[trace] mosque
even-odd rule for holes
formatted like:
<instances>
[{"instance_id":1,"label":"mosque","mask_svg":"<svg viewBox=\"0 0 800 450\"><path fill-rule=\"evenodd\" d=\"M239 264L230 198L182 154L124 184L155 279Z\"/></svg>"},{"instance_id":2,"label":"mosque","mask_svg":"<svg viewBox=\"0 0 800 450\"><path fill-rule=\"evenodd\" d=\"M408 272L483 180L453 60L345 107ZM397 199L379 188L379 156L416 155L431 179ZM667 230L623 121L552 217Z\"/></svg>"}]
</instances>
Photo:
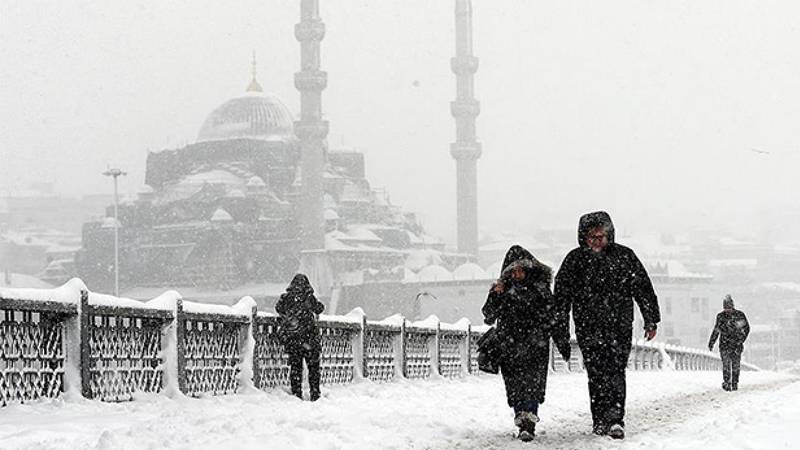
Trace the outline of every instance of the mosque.
<instances>
[{"instance_id":1,"label":"mosque","mask_svg":"<svg viewBox=\"0 0 800 450\"><path fill-rule=\"evenodd\" d=\"M300 92L301 115L296 120L280 98L264 92L257 80L254 59L252 79L242 95L222 103L206 117L192 145L148 153L144 187L135 200L121 203L119 210L120 254L120 282L123 294L150 289L191 287L197 292L231 292L259 290L272 283L282 286L298 269L310 275L321 297L356 307L365 296L390 298L398 295L418 303L408 308L419 311L419 293L431 290L415 283L435 282L439 298L449 296L439 285L455 283L451 291L464 295L463 283L456 283L455 274L461 274L462 282L479 284L485 290L487 276L474 262L477 250L477 209L475 203L475 163L481 152L475 138L474 120L479 106L472 96L472 79L478 60L471 53L471 14L470 1L456 1L458 53L451 63L457 76L457 97L450 107L457 123L457 141L450 150L457 162L459 249L447 252L443 242L426 234L413 215L390 202L386 194L371 187L367 178L363 154L349 150L330 149L326 140L328 124L322 120L321 93L327 82L327 74L319 69L319 43L325 31L315 2L301 2L301 20L294 31L301 44L301 70L295 74L295 84ZM95 290L110 290L114 282L114 218L85 223L82 233L82 248L75 257L79 275ZM387 304L386 313L398 308ZM246 292L257 298L260 292Z\"/></svg>"}]
</instances>

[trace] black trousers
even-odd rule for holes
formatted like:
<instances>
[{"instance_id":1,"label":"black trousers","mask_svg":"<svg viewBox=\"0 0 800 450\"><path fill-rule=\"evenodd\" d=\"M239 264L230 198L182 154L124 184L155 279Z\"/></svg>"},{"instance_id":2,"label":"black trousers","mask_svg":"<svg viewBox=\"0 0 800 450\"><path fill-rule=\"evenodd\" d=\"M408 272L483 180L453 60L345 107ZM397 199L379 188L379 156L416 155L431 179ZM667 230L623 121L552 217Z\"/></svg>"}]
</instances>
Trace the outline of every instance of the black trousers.
<instances>
[{"instance_id":1,"label":"black trousers","mask_svg":"<svg viewBox=\"0 0 800 450\"><path fill-rule=\"evenodd\" d=\"M601 333L579 339L584 365L587 372L593 427L607 427L614 424L621 424L624 428L624 421L626 394L626 369L632 343L632 331L629 327L625 329Z\"/></svg>"},{"instance_id":2,"label":"black trousers","mask_svg":"<svg viewBox=\"0 0 800 450\"><path fill-rule=\"evenodd\" d=\"M723 369L723 386L726 388L738 388L741 358L742 351L737 349L729 350L721 351L720 353Z\"/></svg>"},{"instance_id":3,"label":"black trousers","mask_svg":"<svg viewBox=\"0 0 800 450\"><path fill-rule=\"evenodd\" d=\"M319 345L302 345L288 349L287 352L289 356L288 360L290 367L290 382L292 394L302 398L302 377L303 361L305 360L308 369L309 383L312 398L319 396L320 390L320 357L321 349Z\"/></svg>"}]
</instances>

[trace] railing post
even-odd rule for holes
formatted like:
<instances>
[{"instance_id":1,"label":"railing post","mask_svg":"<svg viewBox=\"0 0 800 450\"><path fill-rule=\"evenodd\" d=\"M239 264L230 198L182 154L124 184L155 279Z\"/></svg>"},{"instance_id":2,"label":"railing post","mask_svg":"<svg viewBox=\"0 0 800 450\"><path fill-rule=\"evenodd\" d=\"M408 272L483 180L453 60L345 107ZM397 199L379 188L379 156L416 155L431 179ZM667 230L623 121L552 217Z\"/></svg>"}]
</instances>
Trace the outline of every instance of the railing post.
<instances>
[{"instance_id":1,"label":"railing post","mask_svg":"<svg viewBox=\"0 0 800 450\"><path fill-rule=\"evenodd\" d=\"M258 359L256 354L255 347L256 340L255 339L258 330L257 315L257 305L253 305L250 323L250 334L253 340L254 346L251 356L251 364L253 372L252 381L253 381L253 385L256 389L260 389L261 383L261 372Z\"/></svg>"},{"instance_id":2,"label":"railing post","mask_svg":"<svg viewBox=\"0 0 800 450\"><path fill-rule=\"evenodd\" d=\"M186 378L186 365L185 348L186 326L185 316L183 310L183 302L182 298L178 298L177 301L175 313L176 347L176 360L177 362L176 373L179 391L185 394L187 393Z\"/></svg>"},{"instance_id":3,"label":"railing post","mask_svg":"<svg viewBox=\"0 0 800 450\"><path fill-rule=\"evenodd\" d=\"M468 375L472 373L472 347L471 342L472 338L471 325L468 322L467 327L465 341L465 353L464 351L465 358L462 359L463 368L464 373Z\"/></svg>"},{"instance_id":4,"label":"railing post","mask_svg":"<svg viewBox=\"0 0 800 450\"><path fill-rule=\"evenodd\" d=\"M399 337L395 345L395 367L396 373L399 377L404 378L406 377L406 320L403 316L402 318Z\"/></svg>"},{"instance_id":5,"label":"railing post","mask_svg":"<svg viewBox=\"0 0 800 450\"><path fill-rule=\"evenodd\" d=\"M81 390L83 397L91 399L93 397L91 387L91 373L90 366L91 362L90 343L90 319L89 310L88 291L81 290L79 314L80 358Z\"/></svg>"},{"instance_id":6,"label":"railing post","mask_svg":"<svg viewBox=\"0 0 800 450\"><path fill-rule=\"evenodd\" d=\"M431 369L431 375L434 377L441 376L441 370L440 351L439 344L440 346L441 323L440 321L437 321L436 327L436 331L432 344L429 340L430 357Z\"/></svg>"},{"instance_id":7,"label":"railing post","mask_svg":"<svg viewBox=\"0 0 800 450\"><path fill-rule=\"evenodd\" d=\"M177 305L180 299L176 297L174 306L172 309L172 320L166 320L162 323L160 331L162 346L161 350L163 355L162 360L164 365L164 369L162 383L162 388L166 395L173 396L180 393L177 366L177 334L176 329L178 321L177 316Z\"/></svg>"},{"instance_id":8,"label":"railing post","mask_svg":"<svg viewBox=\"0 0 800 450\"><path fill-rule=\"evenodd\" d=\"M83 395L82 388L82 348L81 344L82 340L81 301L85 291L81 290L79 295L76 314L71 314L64 318L64 332L63 336L64 354L64 392L69 396L76 396Z\"/></svg>"},{"instance_id":9,"label":"railing post","mask_svg":"<svg viewBox=\"0 0 800 450\"><path fill-rule=\"evenodd\" d=\"M253 304L250 313L248 323L239 325L238 335L238 349L240 369L239 380L239 390L251 390L254 386L254 379L256 371L254 361L254 333L255 319L257 312L257 306Z\"/></svg>"},{"instance_id":10,"label":"railing post","mask_svg":"<svg viewBox=\"0 0 800 450\"><path fill-rule=\"evenodd\" d=\"M361 324L359 333L360 341L359 350L360 348L360 364L357 364L357 367L360 367L361 374L364 379L369 377L367 348L368 344L367 333L367 320L366 315L362 315L361 320Z\"/></svg>"},{"instance_id":11,"label":"railing post","mask_svg":"<svg viewBox=\"0 0 800 450\"><path fill-rule=\"evenodd\" d=\"M365 334L366 330L366 316L362 314L360 320L357 331L352 335L350 341L353 354L353 373L354 379L363 378L367 378L366 364L367 362L365 352L366 338Z\"/></svg>"}]
</instances>

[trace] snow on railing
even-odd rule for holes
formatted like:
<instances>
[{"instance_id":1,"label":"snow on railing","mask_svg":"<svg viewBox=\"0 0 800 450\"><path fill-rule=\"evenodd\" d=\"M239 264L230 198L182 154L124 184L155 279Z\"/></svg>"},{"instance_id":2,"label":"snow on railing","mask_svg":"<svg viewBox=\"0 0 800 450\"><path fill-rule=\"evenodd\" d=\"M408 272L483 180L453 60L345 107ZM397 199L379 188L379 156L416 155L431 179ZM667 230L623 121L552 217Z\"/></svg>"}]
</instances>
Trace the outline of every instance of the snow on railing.
<instances>
[{"instance_id":1,"label":"snow on railing","mask_svg":"<svg viewBox=\"0 0 800 450\"><path fill-rule=\"evenodd\" d=\"M64 394L108 401L132 400L138 392L194 396L230 394L256 388L263 390L289 385L288 357L276 336L277 314L257 311L254 299L246 296L233 306L198 303L183 299L177 291L169 291L147 302L89 292L83 282L75 278L59 288L47 290L31 289L0 289L0 310L5 318L0 325L0 406ZM476 340L490 327L484 325L472 326L465 318L453 324L442 323L435 315L413 323L398 314L379 321L370 321L359 307L344 316L321 315L318 320L322 342L321 377L322 384L348 383L361 379L383 382L403 378L454 378L478 373ZM718 356L706 351L639 341L633 343L628 368L636 370L710 370L722 367ZM584 370L577 343L572 339L572 358L567 364L551 349L550 366L553 371ZM758 370L752 365L742 363L743 369Z\"/></svg>"},{"instance_id":2,"label":"snow on railing","mask_svg":"<svg viewBox=\"0 0 800 450\"><path fill-rule=\"evenodd\" d=\"M721 370L722 364L719 355L709 351L673 345L657 342L638 340L633 340L627 366L629 370ZM574 336L571 340L571 351L570 360L567 364L551 345L550 360L550 369L557 372L570 371L583 371L584 367L581 353ZM748 370L752 371L761 370L756 366L742 361L741 366L742 370Z\"/></svg>"}]
</instances>

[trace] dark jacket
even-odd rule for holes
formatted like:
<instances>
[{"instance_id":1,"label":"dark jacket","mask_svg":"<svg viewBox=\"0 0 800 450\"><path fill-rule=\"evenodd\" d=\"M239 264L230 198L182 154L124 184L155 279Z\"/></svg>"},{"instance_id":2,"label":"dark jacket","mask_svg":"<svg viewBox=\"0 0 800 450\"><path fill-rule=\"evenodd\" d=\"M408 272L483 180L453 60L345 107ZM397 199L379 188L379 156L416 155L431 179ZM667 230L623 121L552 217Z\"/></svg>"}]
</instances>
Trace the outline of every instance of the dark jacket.
<instances>
[{"instance_id":1,"label":"dark jacket","mask_svg":"<svg viewBox=\"0 0 800 450\"><path fill-rule=\"evenodd\" d=\"M553 335L562 337L569 334L569 314L571 309L579 342L598 339L605 341L607 337L613 340L620 331L629 331L634 318L633 302L637 302L645 323L645 328L654 328L661 319L656 295L646 269L631 249L615 242L614 228L610 216L602 211L581 216L578 231L579 247L569 252L562 263L555 280L556 327ZM589 231L599 225L607 230L609 243L603 251L596 253L586 244L586 237Z\"/></svg>"},{"instance_id":2,"label":"dark jacket","mask_svg":"<svg viewBox=\"0 0 800 450\"><path fill-rule=\"evenodd\" d=\"M504 292L499 294L491 290L482 309L487 324L495 324L502 351L500 366L505 381L509 405L513 406L530 401L544 402L544 397L549 357L549 342L553 320L553 297L550 289L551 269L534 258L532 254L523 248L516 245L510 248L503 263L501 278L505 288ZM522 267L526 274L525 279L519 282L513 281L509 275L514 267Z\"/></svg>"},{"instance_id":3,"label":"dark jacket","mask_svg":"<svg viewBox=\"0 0 800 450\"><path fill-rule=\"evenodd\" d=\"M308 345L319 346L320 342L319 329L317 324L316 315L321 313L324 309L324 305L315 298L313 289L305 275L297 273L287 288L285 293L281 295L275 307L276 312L280 315L279 326L290 331L284 335L289 337L284 346L290 351L294 348Z\"/></svg>"},{"instance_id":4,"label":"dark jacket","mask_svg":"<svg viewBox=\"0 0 800 450\"><path fill-rule=\"evenodd\" d=\"M736 351L741 352L743 349L743 344L748 336L750 331L749 323L744 313L735 309L728 309L717 314L715 325L709 340L709 348L712 348L719 336L720 342L720 352L729 352Z\"/></svg>"}]
</instances>

